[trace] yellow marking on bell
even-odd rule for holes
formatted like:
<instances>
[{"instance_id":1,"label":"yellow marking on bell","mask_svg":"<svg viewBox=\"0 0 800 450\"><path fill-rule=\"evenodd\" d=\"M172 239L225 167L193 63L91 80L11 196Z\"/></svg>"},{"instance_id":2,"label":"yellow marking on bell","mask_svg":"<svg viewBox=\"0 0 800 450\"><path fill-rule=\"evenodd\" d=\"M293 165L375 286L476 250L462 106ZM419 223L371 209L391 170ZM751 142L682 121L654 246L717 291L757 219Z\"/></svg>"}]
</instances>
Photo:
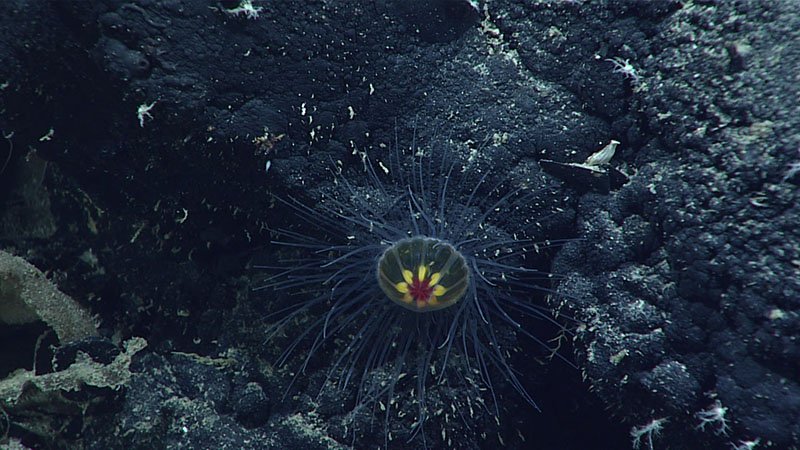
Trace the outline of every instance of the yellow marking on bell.
<instances>
[{"instance_id":1,"label":"yellow marking on bell","mask_svg":"<svg viewBox=\"0 0 800 450\"><path fill-rule=\"evenodd\" d=\"M429 285L437 285L439 281L441 278L441 273L439 272L433 273L430 279Z\"/></svg>"},{"instance_id":2,"label":"yellow marking on bell","mask_svg":"<svg viewBox=\"0 0 800 450\"><path fill-rule=\"evenodd\" d=\"M404 294L409 292L409 287L408 283L404 282L400 282L394 285L397 291Z\"/></svg>"},{"instance_id":3,"label":"yellow marking on bell","mask_svg":"<svg viewBox=\"0 0 800 450\"><path fill-rule=\"evenodd\" d=\"M402 272L403 277L406 283L410 285L413 284L413 275L411 271L410 270L404 269Z\"/></svg>"},{"instance_id":4,"label":"yellow marking on bell","mask_svg":"<svg viewBox=\"0 0 800 450\"><path fill-rule=\"evenodd\" d=\"M424 265L420 265L418 269L418 279L420 282L425 280L426 275L427 271L427 267Z\"/></svg>"},{"instance_id":5,"label":"yellow marking on bell","mask_svg":"<svg viewBox=\"0 0 800 450\"><path fill-rule=\"evenodd\" d=\"M433 290L433 296L438 297L439 297L445 294L447 290L444 286L438 285L436 285Z\"/></svg>"}]
</instances>

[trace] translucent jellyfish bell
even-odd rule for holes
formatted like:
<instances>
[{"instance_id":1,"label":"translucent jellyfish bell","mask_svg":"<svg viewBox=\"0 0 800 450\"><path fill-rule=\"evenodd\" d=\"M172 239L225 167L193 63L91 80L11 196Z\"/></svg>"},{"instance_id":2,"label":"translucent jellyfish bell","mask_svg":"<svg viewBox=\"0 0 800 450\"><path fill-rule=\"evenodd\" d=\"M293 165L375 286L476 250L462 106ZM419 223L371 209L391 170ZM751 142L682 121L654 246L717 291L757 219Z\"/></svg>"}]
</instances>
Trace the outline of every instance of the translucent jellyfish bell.
<instances>
[{"instance_id":1,"label":"translucent jellyfish bell","mask_svg":"<svg viewBox=\"0 0 800 450\"><path fill-rule=\"evenodd\" d=\"M381 289L391 300L407 309L417 312L425 312L439 310L457 303L464 295L469 284L470 273L464 257L451 245L438 239L418 236L400 240L385 250L378 262L377 276Z\"/></svg>"}]
</instances>

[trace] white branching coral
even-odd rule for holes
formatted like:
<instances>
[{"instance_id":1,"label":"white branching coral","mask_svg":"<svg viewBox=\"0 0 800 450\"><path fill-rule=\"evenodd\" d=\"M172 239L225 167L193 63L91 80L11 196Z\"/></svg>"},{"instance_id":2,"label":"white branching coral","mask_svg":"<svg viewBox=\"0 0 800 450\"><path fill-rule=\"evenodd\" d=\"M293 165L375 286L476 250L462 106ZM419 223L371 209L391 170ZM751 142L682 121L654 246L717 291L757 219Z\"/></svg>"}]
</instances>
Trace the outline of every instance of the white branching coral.
<instances>
[{"instance_id":1,"label":"white branching coral","mask_svg":"<svg viewBox=\"0 0 800 450\"><path fill-rule=\"evenodd\" d=\"M263 9L263 7L257 7L252 4L252 0L242 0L240 4L236 8L224 10L227 13L234 16L239 16L244 15L248 19L257 19L260 13Z\"/></svg>"},{"instance_id":2,"label":"white branching coral","mask_svg":"<svg viewBox=\"0 0 800 450\"><path fill-rule=\"evenodd\" d=\"M646 441L650 450L654 450L653 437L659 435L665 423L667 423L667 417L658 419L654 419L647 424L639 427L633 426L630 432L630 435L632 439L632 444L635 449L639 449L640 447L642 438L646 438Z\"/></svg>"},{"instance_id":3,"label":"white branching coral","mask_svg":"<svg viewBox=\"0 0 800 450\"><path fill-rule=\"evenodd\" d=\"M640 80L640 75L636 68L630 63L629 59L623 59L619 57L610 58L605 60L614 64L614 68L613 72L621 74L626 78L630 79L633 84L639 84Z\"/></svg>"},{"instance_id":4,"label":"white branching coral","mask_svg":"<svg viewBox=\"0 0 800 450\"><path fill-rule=\"evenodd\" d=\"M715 424L715 434L720 435L726 435L729 429L725 415L727 411L727 408L722 406L720 401L716 400L714 404L705 409L698 412L694 415L701 421L697 427L702 430L705 430L705 426L709 424Z\"/></svg>"}]
</instances>

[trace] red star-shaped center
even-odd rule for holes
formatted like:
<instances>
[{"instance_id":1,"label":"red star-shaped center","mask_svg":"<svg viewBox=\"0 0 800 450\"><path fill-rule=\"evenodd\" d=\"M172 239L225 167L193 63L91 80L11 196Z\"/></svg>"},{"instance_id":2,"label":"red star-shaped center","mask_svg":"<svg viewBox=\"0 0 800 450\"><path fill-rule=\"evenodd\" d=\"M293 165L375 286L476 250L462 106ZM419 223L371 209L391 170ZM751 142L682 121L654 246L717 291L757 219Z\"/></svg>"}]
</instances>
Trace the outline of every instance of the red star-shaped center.
<instances>
[{"instance_id":1,"label":"red star-shaped center","mask_svg":"<svg viewBox=\"0 0 800 450\"><path fill-rule=\"evenodd\" d=\"M414 276L412 282L408 287L408 293L412 296L415 301L424 303L429 301L433 293L434 289L430 282L430 279L425 279L421 280L416 276Z\"/></svg>"}]
</instances>

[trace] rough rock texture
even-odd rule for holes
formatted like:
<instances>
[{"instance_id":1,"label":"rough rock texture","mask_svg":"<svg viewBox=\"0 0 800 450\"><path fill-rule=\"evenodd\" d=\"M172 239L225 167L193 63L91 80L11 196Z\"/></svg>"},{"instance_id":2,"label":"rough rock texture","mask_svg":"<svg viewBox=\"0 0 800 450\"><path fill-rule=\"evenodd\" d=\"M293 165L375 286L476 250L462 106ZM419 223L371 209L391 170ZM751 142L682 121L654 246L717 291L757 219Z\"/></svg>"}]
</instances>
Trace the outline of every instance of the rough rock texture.
<instances>
[{"instance_id":1,"label":"rough rock texture","mask_svg":"<svg viewBox=\"0 0 800 450\"><path fill-rule=\"evenodd\" d=\"M59 290L47 279L43 273L23 259L0 250L0 323L11 325L19 325L41 320L53 329L62 345L84 337L96 335L97 331L96 319L84 308Z\"/></svg>"},{"instance_id":2,"label":"rough rock texture","mask_svg":"<svg viewBox=\"0 0 800 450\"><path fill-rule=\"evenodd\" d=\"M0 247L38 266L59 288L99 315L105 344L91 344L101 355L131 336L143 336L150 345L133 362L130 387L97 393L84 425L70 412L59 429L57 409L48 433L29 429L20 416L0 414L0 437L14 445L76 447L376 448L385 442L381 430L361 431L354 441L346 420L351 399L317 397L324 374L313 365L285 397L293 369L270 366L282 349L263 346L271 297L249 291L259 277L247 264L271 259L269 229L294 223L269 194L290 195L312 203L331 181L330 164L340 165L357 183L364 154L377 155L398 140L404 145L445 140L479 166L515 177L543 178L558 188L547 200L560 211L541 223L542 239L575 238L554 254L552 271L562 276L549 305L572 318L573 348L561 351L579 370L557 362L544 367L532 362L534 348L523 347L519 363L542 414L507 395L501 424L485 428L481 418L431 425L425 444L430 448L446 447L441 431L451 432L461 446L522 448L534 441L541 448L623 448L632 444L627 430L666 417L655 448L725 448L758 438L761 447L792 448L800 445L799 347L800 249L797 227L800 174L787 176L787 166L800 160L799 115L800 17L793 1L562 1L254 0L259 17L229 14L239 1L9 0L0 5ZM628 178L622 186L600 193L574 177L544 170L538 161L581 162L612 139L622 141L611 164ZM40 330L25 324L0 329L3 343L15 338L14 354L0 362L4 377L30 359ZM726 422L699 423L718 404ZM419 440L389 446L421 447Z\"/></svg>"}]
</instances>

